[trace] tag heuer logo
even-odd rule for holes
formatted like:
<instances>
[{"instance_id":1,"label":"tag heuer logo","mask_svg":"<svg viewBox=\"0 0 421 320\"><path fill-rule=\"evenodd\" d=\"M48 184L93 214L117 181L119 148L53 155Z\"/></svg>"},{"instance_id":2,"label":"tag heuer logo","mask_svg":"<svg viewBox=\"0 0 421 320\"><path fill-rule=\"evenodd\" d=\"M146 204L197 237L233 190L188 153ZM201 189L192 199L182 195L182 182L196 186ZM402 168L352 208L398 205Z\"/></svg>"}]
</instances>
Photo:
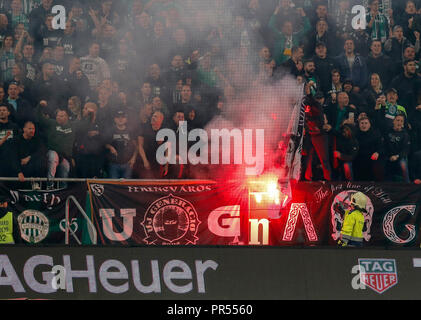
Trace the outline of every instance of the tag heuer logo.
<instances>
[{"instance_id":1,"label":"tag heuer logo","mask_svg":"<svg viewBox=\"0 0 421 320\"><path fill-rule=\"evenodd\" d=\"M397 268L395 259L359 259L360 273L361 282L375 291L380 294L384 292L394 286L398 283Z\"/></svg>"},{"instance_id":2,"label":"tag heuer logo","mask_svg":"<svg viewBox=\"0 0 421 320\"><path fill-rule=\"evenodd\" d=\"M180 245L195 244L198 239L196 236L200 222L196 211L192 204L184 199L171 195L161 198L152 203L146 212L142 225L148 237L144 240L147 244L168 245Z\"/></svg>"}]
</instances>

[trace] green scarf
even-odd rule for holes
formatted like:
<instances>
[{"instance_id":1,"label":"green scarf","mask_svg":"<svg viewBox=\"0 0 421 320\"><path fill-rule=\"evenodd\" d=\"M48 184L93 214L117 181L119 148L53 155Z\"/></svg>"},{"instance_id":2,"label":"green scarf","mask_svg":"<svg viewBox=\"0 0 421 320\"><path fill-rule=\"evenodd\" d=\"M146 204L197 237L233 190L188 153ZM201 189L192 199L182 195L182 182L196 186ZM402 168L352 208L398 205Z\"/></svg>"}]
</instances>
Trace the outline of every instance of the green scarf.
<instances>
[{"instance_id":1,"label":"green scarf","mask_svg":"<svg viewBox=\"0 0 421 320\"><path fill-rule=\"evenodd\" d=\"M387 18L382 14L378 13L375 18L375 20L372 26L371 33L371 39L374 40L380 40L383 44L387 39L387 23L388 25ZM370 14L369 12L367 21L371 21L372 17L372 16L371 12Z\"/></svg>"}]
</instances>

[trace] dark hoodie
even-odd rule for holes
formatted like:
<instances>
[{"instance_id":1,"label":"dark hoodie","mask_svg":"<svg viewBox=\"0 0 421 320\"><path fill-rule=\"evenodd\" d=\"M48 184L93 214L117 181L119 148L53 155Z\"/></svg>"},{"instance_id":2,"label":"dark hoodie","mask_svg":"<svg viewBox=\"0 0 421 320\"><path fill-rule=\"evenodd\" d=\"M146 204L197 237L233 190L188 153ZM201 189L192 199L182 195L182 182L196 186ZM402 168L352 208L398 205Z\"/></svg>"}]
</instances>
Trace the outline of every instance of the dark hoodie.
<instances>
[{"instance_id":1,"label":"dark hoodie","mask_svg":"<svg viewBox=\"0 0 421 320\"><path fill-rule=\"evenodd\" d=\"M336 151L338 151L342 154L339 160L346 162L350 162L354 160L358 153L359 149L359 144L355 136L355 127L351 125L345 124L341 127L340 132L336 133L337 137L336 144ZM349 138L345 137L342 132L345 127L350 128L351 132L351 137Z\"/></svg>"},{"instance_id":2,"label":"dark hoodie","mask_svg":"<svg viewBox=\"0 0 421 320\"><path fill-rule=\"evenodd\" d=\"M407 12L403 12L402 15L397 15L395 20L395 24L398 25L402 26L404 34L404 35L407 39L413 43L415 43L416 39L413 33L413 30L417 30L417 17L418 13L412 14L408 14ZM413 28L411 30L409 27L409 22L408 22L410 18L414 18L413 24ZM408 1L402 1L406 3Z\"/></svg>"},{"instance_id":3,"label":"dark hoodie","mask_svg":"<svg viewBox=\"0 0 421 320\"><path fill-rule=\"evenodd\" d=\"M380 156L384 155L384 140L382 136L378 130L372 127L368 131L364 132L359 130L356 135L356 139L358 140L359 146L358 158L365 159L370 159L373 154L377 152Z\"/></svg>"},{"instance_id":4,"label":"dark hoodie","mask_svg":"<svg viewBox=\"0 0 421 320\"><path fill-rule=\"evenodd\" d=\"M380 77L383 87L386 89L393 78L394 72L393 62L389 56L382 54L376 58L370 53L367 59L367 66L369 74L377 73Z\"/></svg>"},{"instance_id":5,"label":"dark hoodie","mask_svg":"<svg viewBox=\"0 0 421 320\"><path fill-rule=\"evenodd\" d=\"M367 106L366 107L366 102L363 97L362 94L354 92L353 90L354 88L354 84L351 80L347 79L348 80L345 80L344 84L350 84L352 85L352 88L350 92L345 91L343 84L343 91L347 92L348 96L349 96L349 103L350 105L354 105L357 109L358 113L365 112L366 112Z\"/></svg>"},{"instance_id":6,"label":"dark hoodie","mask_svg":"<svg viewBox=\"0 0 421 320\"><path fill-rule=\"evenodd\" d=\"M311 95L307 95L304 101L305 105L305 124L306 132L310 135L320 135L324 133L323 128L324 121L324 117L323 108L321 104Z\"/></svg>"},{"instance_id":7,"label":"dark hoodie","mask_svg":"<svg viewBox=\"0 0 421 320\"><path fill-rule=\"evenodd\" d=\"M19 128L15 123L9 121L6 123L0 123L0 139L4 138L9 130L11 134L7 139L0 147L0 156L2 160L0 164L0 170L1 174L5 177L12 177L17 175L18 171L18 160L16 155L16 151L14 141L14 137L17 137Z\"/></svg>"},{"instance_id":8,"label":"dark hoodie","mask_svg":"<svg viewBox=\"0 0 421 320\"><path fill-rule=\"evenodd\" d=\"M203 128L203 121L202 117L198 108L191 105L188 105L185 109L184 107L185 113L185 118L188 124L188 129L189 133L192 130L199 128ZM192 120L190 116L190 115L194 110L194 116Z\"/></svg>"},{"instance_id":9,"label":"dark hoodie","mask_svg":"<svg viewBox=\"0 0 421 320\"><path fill-rule=\"evenodd\" d=\"M404 36L401 42L400 42L395 38L388 39L385 44L385 46L386 54L395 62L404 60L403 59L403 55L405 48L412 45L412 43L405 37Z\"/></svg>"},{"instance_id":10,"label":"dark hoodie","mask_svg":"<svg viewBox=\"0 0 421 320\"><path fill-rule=\"evenodd\" d=\"M392 129L387 134L385 137L385 147L386 155L389 159L389 157L395 155L399 155L399 159L407 158L410 148L410 139L409 135L405 129L403 129L400 131L396 131Z\"/></svg>"}]
</instances>

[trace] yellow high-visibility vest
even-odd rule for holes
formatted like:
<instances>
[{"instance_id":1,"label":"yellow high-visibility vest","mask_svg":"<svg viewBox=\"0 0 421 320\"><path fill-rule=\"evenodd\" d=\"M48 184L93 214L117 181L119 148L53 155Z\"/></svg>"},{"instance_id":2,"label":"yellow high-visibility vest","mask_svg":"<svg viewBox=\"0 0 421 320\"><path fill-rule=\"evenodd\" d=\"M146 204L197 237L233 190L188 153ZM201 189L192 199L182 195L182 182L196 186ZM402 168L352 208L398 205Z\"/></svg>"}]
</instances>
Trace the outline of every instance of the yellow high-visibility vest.
<instances>
[{"instance_id":1,"label":"yellow high-visibility vest","mask_svg":"<svg viewBox=\"0 0 421 320\"><path fill-rule=\"evenodd\" d=\"M362 242L363 240L364 216L362 212L358 210L351 211L346 211L342 228L341 233L343 239L346 239L359 242Z\"/></svg>"},{"instance_id":2,"label":"yellow high-visibility vest","mask_svg":"<svg viewBox=\"0 0 421 320\"><path fill-rule=\"evenodd\" d=\"M13 244L15 243L13 237L13 214L12 212L8 212L3 218L0 218L0 244Z\"/></svg>"}]
</instances>

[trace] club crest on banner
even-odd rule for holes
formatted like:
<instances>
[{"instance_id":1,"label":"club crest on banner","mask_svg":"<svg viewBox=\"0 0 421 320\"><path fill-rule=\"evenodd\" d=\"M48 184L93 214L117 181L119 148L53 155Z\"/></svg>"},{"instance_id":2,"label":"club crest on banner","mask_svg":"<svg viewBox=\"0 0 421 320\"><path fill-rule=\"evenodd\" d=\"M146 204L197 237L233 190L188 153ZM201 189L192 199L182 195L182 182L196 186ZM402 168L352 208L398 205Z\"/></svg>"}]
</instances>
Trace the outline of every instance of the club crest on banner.
<instances>
[{"instance_id":1,"label":"club crest on banner","mask_svg":"<svg viewBox=\"0 0 421 320\"><path fill-rule=\"evenodd\" d=\"M38 243L42 241L47 237L49 230L49 221L47 217L41 212L36 210L24 210L18 217L18 222L21 232L21 238L30 243Z\"/></svg>"},{"instance_id":2,"label":"club crest on banner","mask_svg":"<svg viewBox=\"0 0 421 320\"><path fill-rule=\"evenodd\" d=\"M362 283L370 288L376 292L380 294L384 293L387 290L394 286L398 283L398 278L396 260L394 259L357 259L360 267L360 278Z\"/></svg>"},{"instance_id":3,"label":"club crest on banner","mask_svg":"<svg viewBox=\"0 0 421 320\"><path fill-rule=\"evenodd\" d=\"M201 222L199 221L197 212L192 204L184 199L174 196L170 194L170 195L157 200L150 205L145 214L143 222L141 223L148 237L144 241L148 244L167 245L179 245L196 244L198 239L196 235L198 231L198 227Z\"/></svg>"},{"instance_id":4,"label":"club crest on banner","mask_svg":"<svg viewBox=\"0 0 421 320\"><path fill-rule=\"evenodd\" d=\"M98 184L92 184L91 187L91 189L95 196L99 197L103 195L104 191L104 185Z\"/></svg>"},{"instance_id":5,"label":"club crest on banner","mask_svg":"<svg viewBox=\"0 0 421 320\"><path fill-rule=\"evenodd\" d=\"M70 222L69 220L69 229L73 231L73 232L77 232L79 228L77 218L72 218ZM62 219L59 224L59 227L62 232L66 232L66 219Z\"/></svg>"},{"instance_id":6,"label":"club crest on banner","mask_svg":"<svg viewBox=\"0 0 421 320\"><path fill-rule=\"evenodd\" d=\"M340 193L335 197L332 203L331 208L331 220L333 232L332 237L335 241L339 239L343 224L344 220L345 211L350 209L351 200L351 196L359 191L352 190L348 190ZM363 236L364 240L368 242L371 238L371 227L373 218L374 208L372 202L368 196L366 196L367 200L366 211L368 212L364 212L364 223Z\"/></svg>"}]
</instances>

